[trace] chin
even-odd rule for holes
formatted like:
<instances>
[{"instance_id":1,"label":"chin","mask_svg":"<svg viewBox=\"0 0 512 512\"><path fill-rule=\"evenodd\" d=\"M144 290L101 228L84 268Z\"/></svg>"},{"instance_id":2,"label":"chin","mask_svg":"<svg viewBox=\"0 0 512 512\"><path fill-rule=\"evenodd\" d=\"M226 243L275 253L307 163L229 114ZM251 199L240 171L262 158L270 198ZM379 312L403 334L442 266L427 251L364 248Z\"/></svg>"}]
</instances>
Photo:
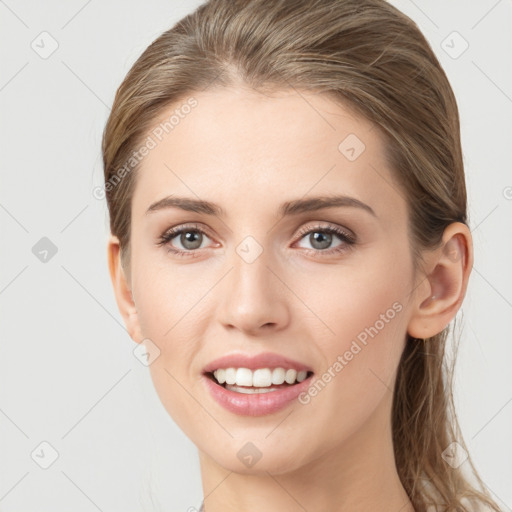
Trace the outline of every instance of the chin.
<instances>
[{"instance_id":1,"label":"chin","mask_svg":"<svg viewBox=\"0 0 512 512\"><path fill-rule=\"evenodd\" d=\"M216 464L227 470L240 474L268 476L268 473L275 475L290 473L296 471L306 464L303 444L292 446L277 439L275 444L268 441L240 441L232 438L218 451L212 452L211 450L203 451L208 457L214 460Z\"/></svg>"}]
</instances>

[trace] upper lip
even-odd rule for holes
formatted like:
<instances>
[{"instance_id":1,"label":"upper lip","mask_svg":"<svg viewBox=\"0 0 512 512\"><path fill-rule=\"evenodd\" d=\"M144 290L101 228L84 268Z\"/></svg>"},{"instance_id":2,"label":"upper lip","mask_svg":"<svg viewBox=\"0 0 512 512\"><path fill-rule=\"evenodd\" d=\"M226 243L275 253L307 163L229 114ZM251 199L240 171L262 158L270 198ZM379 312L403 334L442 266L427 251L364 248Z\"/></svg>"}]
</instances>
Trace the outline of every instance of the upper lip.
<instances>
[{"instance_id":1,"label":"upper lip","mask_svg":"<svg viewBox=\"0 0 512 512\"><path fill-rule=\"evenodd\" d=\"M260 368L276 368L281 367L287 369L294 369L298 371L312 371L311 367L305 364L279 354L270 352L266 352L254 355L239 353L228 354L212 361L203 368L204 373L212 372L220 368L247 368L253 370Z\"/></svg>"}]
</instances>

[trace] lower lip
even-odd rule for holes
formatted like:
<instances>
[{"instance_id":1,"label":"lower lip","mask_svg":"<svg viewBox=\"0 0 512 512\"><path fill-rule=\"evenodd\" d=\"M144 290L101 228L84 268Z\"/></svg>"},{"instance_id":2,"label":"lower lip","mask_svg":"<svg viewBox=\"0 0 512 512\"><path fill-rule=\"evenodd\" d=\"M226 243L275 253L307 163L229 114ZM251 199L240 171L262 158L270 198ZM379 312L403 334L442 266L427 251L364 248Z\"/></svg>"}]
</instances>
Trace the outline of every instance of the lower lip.
<instances>
[{"instance_id":1,"label":"lower lip","mask_svg":"<svg viewBox=\"0 0 512 512\"><path fill-rule=\"evenodd\" d=\"M292 402L303 392L308 388L311 382L312 375L303 381L294 385L284 387L274 391L264 393L246 394L231 391L216 383L206 375L202 375L202 379L214 399L227 410L236 414L248 416L259 416L274 413L284 408Z\"/></svg>"}]
</instances>

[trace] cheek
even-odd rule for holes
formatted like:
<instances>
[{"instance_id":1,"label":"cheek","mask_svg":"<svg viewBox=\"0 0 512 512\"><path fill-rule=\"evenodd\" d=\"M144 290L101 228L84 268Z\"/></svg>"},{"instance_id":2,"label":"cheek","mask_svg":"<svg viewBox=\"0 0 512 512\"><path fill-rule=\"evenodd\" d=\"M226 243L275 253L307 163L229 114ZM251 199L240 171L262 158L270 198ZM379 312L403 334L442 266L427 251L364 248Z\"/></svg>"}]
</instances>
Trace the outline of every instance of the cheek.
<instances>
[{"instance_id":1,"label":"cheek","mask_svg":"<svg viewBox=\"0 0 512 512\"><path fill-rule=\"evenodd\" d=\"M194 321L201 312L202 300L214 283L215 276L208 277L208 272L202 272L193 265L185 265L181 266L152 257L138 259L139 267L135 268L134 279L134 292L139 322L144 335L161 343L166 348L171 340L179 340L180 334L187 333L190 338L194 333L193 327ZM180 346L180 343L173 343L173 346Z\"/></svg>"},{"instance_id":2,"label":"cheek","mask_svg":"<svg viewBox=\"0 0 512 512\"><path fill-rule=\"evenodd\" d=\"M152 363L149 368L154 387L164 407L182 431L189 432L193 427L190 420L198 415L197 403L190 398L199 377L193 375L194 363L199 346L203 342L197 322L198 316L202 317L201 298L205 292L201 292L200 286L169 272L163 268L160 272L146 272L144 284L139 285L137 299L137 313L143 336L152 340L160 350L160 354Z\"/></svg>"},{"instance_id":3,"label":"cheek","mask_svg":"<svg viewBox=\"0 0 512 512\"><path fill-rule=\"evenodd\" d=\"M154 257L144 260L141 254L134 264L134 293L139 324L143 336L152 340L160 350L160 354L149 367L155 388L163 404L176 422L184 427L188 417L194 417L190 410L196 406L189 393L194 393L194 387L198 384L200 369L197 365L197 353L205 342L205 325L212 320L211 314L207 312L212 296L211 291L219 277L214 271L198 271L196 265L179 265L159 261Z\"/></svg>"},{"instance_id":4,"label":"cheek","mask_svg":"<svg viewBox=\"0 0 512 512\"><path fill-rule=\"evenodd\" d=\"M325 281L327 288L317 305L323 312L322 320L333 330L317 340L318 349L323 355L324 365L317 379L308 407L314 408L319 429L322 424L342 426L346 435L358 429L387 394L392 392L395 375L404 346L407 321L406 300L410 285L406 261L396 262L381 255L381 260L360 271L354 268L352 272L343 271L329 283Z\"/></svg>"},{"instance_id":5,"label":"cheek","mask_svg":"<svg viewBox=\"0 0 512 512\"><path fill-rule=\"evenodd\" d=\"M324 352L329 354L332 363L339 355L346 355L345 359L353 366L365 365L382 371L384 377L388 376L403 347L403 341L406 329L406 300L410 285L407 272L402 270L407 268L407 261L399 262L393 261L381 253L379 260L361 270L353 268L353 272L342 271L335 285L331 283L324 300L326 315L326 321L331 327L335 334L330 336L331 340L324 347ZM356 360L360 361L357 365L351 363Z\"/></svg>"}]
</instances>

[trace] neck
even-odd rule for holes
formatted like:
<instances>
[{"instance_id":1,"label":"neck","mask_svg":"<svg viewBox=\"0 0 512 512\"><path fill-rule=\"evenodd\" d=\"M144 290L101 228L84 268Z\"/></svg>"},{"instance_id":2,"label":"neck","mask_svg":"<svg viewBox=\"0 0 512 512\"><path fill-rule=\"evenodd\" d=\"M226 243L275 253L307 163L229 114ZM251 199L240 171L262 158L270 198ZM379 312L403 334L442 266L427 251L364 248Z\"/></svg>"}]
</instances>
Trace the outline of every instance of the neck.
<instances>
[{"instance_id":1,"label":"neck","mask_svg":"<svg viewBox=\"0 0 512 512\"><path fill-rule=\"evenodd\" d=\"M240 474L223 468L204 452L199 452L205 512L255 512L263 510L267 512L319 512L327 510L357 512L361 511L384 512L391 510L403 512L414 512L412 505L400 481L395 465L389 413L391 404L389 399L384 400L362 428L326 453L290 472L257 471L257 464L252 474ZM296 459L301 456L291 454ZM307 443L309 434L304 437Z\"/></svg>"}]
</instances>

